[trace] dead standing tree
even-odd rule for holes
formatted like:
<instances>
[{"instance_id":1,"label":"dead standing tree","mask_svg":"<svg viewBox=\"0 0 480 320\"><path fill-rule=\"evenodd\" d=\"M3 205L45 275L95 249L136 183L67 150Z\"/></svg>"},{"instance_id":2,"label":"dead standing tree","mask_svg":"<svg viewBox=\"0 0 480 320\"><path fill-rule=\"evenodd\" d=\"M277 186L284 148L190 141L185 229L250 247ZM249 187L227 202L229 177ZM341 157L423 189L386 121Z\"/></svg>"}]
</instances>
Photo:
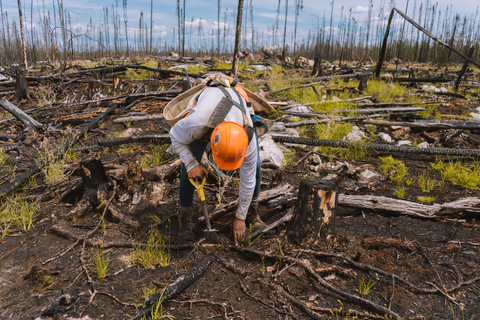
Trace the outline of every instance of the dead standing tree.
<instances>
[{"instance_id":1,"label":"dead standing tree","mask_svg":"<svg viewBox=\"0 0 480 320\"><path fill-rule=\"evenodd\" d=\"M391 25L395 11L398 13L415 27L429 37L441 45L449 49L450 51L455 53L467 61L479 67L480 67L480 63L479 63L466 55L462 53L453 47L432 34L427 30L422 27L418 24L412 19L396 8L393 8L390 14L382 46L377 64L375 74L379 78L381 70L386 49L387 41L389 34Z\"/></svg>"},{"instance_id":2,"label":"dead standing tree","mask_svg":"<svg viewBox=\"0 0 480 320\"><path fill-rule=\"evenodd\" d=\"M24 30L23 17L22 13L21 4L21 0L18 0L18 7L20 23L21 37L22 43L22 47L24 63L24 68L26 71L28 67L27 63L26 48Z\"/></svg>"},{"instance_id":3,"label":"dead standing tree","mask_svg":"<svg viewBox=\"0 0 480 320\"><path fill-rule=\"evenodd\" d=\"M232 68L232 75L236 75L238 71L240 45L241 37L241 26L242 22L243 6L244 2L243 0L239 0L238 5L237 19L236 28L235 44L233 61Z\"/></svg>"}]
</instances>

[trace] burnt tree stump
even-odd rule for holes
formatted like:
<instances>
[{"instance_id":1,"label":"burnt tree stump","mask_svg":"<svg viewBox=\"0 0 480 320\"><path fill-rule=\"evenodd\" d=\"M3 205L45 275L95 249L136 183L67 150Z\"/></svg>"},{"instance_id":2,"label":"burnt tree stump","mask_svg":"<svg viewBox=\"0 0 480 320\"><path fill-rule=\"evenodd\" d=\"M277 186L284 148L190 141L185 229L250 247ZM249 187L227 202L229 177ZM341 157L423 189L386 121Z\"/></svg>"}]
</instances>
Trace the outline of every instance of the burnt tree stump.
<instances>
[{"instance_id":1,"label":"burnt tree stump","mask_svg":"<svg viewBox=\"0 0 480 320\"><path fill-rule=\"evenodd\" d=\"M319 244L321 241L330 239L334 232L338 194L336 185L332 183L324 182L317 179L303 179L300 184L297 201L292 222L289 228L289 235L292 240L298 244Z\"/></svg>"}]
</instances>

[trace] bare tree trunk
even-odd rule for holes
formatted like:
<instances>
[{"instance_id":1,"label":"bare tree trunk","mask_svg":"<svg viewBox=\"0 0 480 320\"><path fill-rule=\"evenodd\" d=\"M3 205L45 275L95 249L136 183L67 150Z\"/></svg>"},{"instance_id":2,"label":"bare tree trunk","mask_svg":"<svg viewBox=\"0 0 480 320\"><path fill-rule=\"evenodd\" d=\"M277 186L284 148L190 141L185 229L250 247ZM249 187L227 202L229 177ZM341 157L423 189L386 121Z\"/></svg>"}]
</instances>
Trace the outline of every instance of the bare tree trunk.
<instances>
[{"instance_id":1,"label":"bare tree trunk","mask_svg":"<svg viewBox=\"0 0 480 320\"><path fill-rule=\"evenodd\" d=\"M24 28L22 11L21 6L21 0L18 0L18 7L20 23L21 36L22 42L22 46L24 62L24 69L26 70L28 69L26 52L26 48L24 32Z\"/></svg>"},{"instance_id":2,"label":"bare tree trunk","mask_svg":"<svg viewBox=\"0 0 480 320\"><path fill-rule=\"evenodd\" d=\"M238 55L240 50L241 32L242 17L243 11L243 6L244 2L243 0L239 0L238 2L237 21L236 31L235 42L234 54L232 66L232 75L236 75L238 71L238 59L239 61Z\"/></svg>"},{"instance_id":3,"label":"bare tree trunk","mask_svg":"<svg viewBox=\"0 0 480 320\"><path fill-rule=\"evenodd\" d=\"M153 36L152 38L153 30L153 0L151 0L151 11L150 28L150 40L149 51L151 55L152 53L152 42Z\"/></svg>"},{"instance_id":4,"label":"bare tree trunk","mask_svg":"<svg viewBox=\"0 0 480 320\"><path fill-rule=\"evenodd\" d=\"M217 19L218 22L217 27L217 55L219 58L220 54L220 16L221 0L218 0L218 4Z\"/></svg>"},{"instance_id":5,"label":"bare tree trunk","mask_svg":"<svg viewBox=\"0 0 480 320\"><path fill-rule=\"evenodd\" d=\"M286 0L286 4L285 6L286 10L285 17L285 22L284 31L283 44L282 57L282 61L285 61L286 55L286 29L287 25L288 7L288 0Z\"/></svg>"}]
</instances>

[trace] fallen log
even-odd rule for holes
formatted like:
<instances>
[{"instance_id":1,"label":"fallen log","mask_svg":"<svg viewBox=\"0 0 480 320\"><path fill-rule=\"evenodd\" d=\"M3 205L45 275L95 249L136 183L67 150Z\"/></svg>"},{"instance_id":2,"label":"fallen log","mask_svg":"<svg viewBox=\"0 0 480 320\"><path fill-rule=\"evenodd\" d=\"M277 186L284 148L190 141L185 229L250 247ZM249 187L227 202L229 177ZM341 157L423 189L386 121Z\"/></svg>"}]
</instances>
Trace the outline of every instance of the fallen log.
<instances>
[{"instance_id":1,"label":"fallen log","mask_svg":"<svg viewBox=\"0 0 480 320\"><path fill-rule=\"evenodd\" d=\"M364 114L371 113L388 111L395 112L399 112L406 111L413 112L424 111L428 109L419 107L415 108L405 107L406 108L400 107L393 107L391 108L365 109L352 109L338 110L326 111L314 113L304 113L300 112L286 111L287 114L306 118L312 118L319 117L326 114L337 113L348 113L352 112L358 114Z\"/></svg>"},{"instance_id":2,"label":"fallen log","mask_svg":"<svg viewBox=\"0 0 480 320\"><path fill-rule=\"evenodd\" d=\"M159 299L161 303L167 301L171 299L183 291L187 288L202 276L211 264L216 260L216 256L213 256L206 259L201 263L193 268L185 274L180 277L173 283L166 288L159 292L149 296L145 301L146 307L135 315L134 317L130 318L130 320L134 320L139 319L145 315L154 305Z\"/></svg>"},{"instance_id":3,"label":"fallen log","mask_svg":"<svg viewBox=\"0 0 480 320\"><path fill-rule=\"evenodd\" d=\"M95 118L72 138L67 140L60 148L56 153L54 157L55 161L63 156L66 151L78 141L85 133L96 125L105 117L119 107L115 104L106 111ZM34 174L38 172L41 168L47 164L47 160L41 160L36 164L31 167L23 173L12 182L0 190L0 197L2 197L19 187L24 183Z\"/></svg>"},{"instance_id":4,"label":"fallen log","mask_svg":"<svg viewBox=\"0 0 480 320\"><path fill-rule=\"evenodd\" d=\"M398 82L423 83L421 82L437 83L441 83L452 82L454 79L445 78L441 77L421 78L413 78L393 77L381 77L382 80L392 80Z\"/></svg>"},{"instance_id":5,"label":"fallen log","mask_svg":"<svg viewBox=\"0 0 480 320\"><path fill-rule=\"evenodd\" d=\"M16 118L22 122L27 127L33 128L35 129L39 129L43 127L43 124L35 120L29 116L23 111L8 101L4 99L0 99L0 106L2 107L9 112Z\"/></svg>"},{"instance_id":6,"label":"fallen log","mask_svg":"<svg viewBox=\"0 0 480 320\"><path fill-rule=\"evenodd\" d=\"M380 196L360 195L350 195L340 194L338 200L338 204L351 207L389 212L408 215L423 218L452 217L457 217L464 216L468 214L472 214L476 215L480 214L480 208L472 207L479 204L480 204L480 198L465 198L451 202L442 204L426 205L408 201Z\"/></svg>"},{"instance_id":7,"label":"fallen log","mask_svg":"<svg viewBox=\"0 0 480 320\"><path fill-rule=\"evenodd\" d=\"M132 242L126 241L112 241L106 242L103 240L88 239L85 240L86 244L91 247L104 248L142 248L151 247L154 245L143 243ZM64 238L74 241L84 240L84 235L78 235L68 230L67 230L56 224L52 226L49 230L53 233ZM171 249L190 249L194 248L197 244L173 245L164 245ZM208 246L213 246L210 244L202 244L201 247Z\"/></svg>"},{"instance_id":8,"label":"fallen log","mask_svg":"<svg viewBox=\"0 0 480 320\"><path fill-rule=\"evenodd\" d=\"M340 141L334 140L312 139L280 135L271 135L275 142L279 142L296 144L318 146L324 146L341 148L358 147L367 148L373 150L389 152L396 152L406 154L417 154L440 155L461 156L469 156L480 157L480 150L474 149L458 149L436 148L423 148L399 146L384 144L375 144Z\"/></svg>"},{"instance_id":9,"label":"fallen log","mask_svg":"<svg viewBox=\"0 0 480 320\"><path fill-rule=\"evenodd\" d=\"M421 102L403 103L399 103L389 102L387 103L358 103L357 106L362 107L378 107L397 106L409 106L416 105L433 104L437 102Z\"/></svg>"},{"instance_id":10,"label":"fallen log","mask_svg":"<svg viewBox=\"0 0 480 320\"><path fill-rule=\"evenodd\" d=\"M285 123L284 126L287 127L299 127L309 125L314 125L322 123L326 123L332 121L358 121L373 118L383 117L387 117L393 115L397 116L402 115L414 113L415 111L410 112L396 113L394 114L392 113L376 114L360 116L343 117L339 116L331 116L327 118L326 114L322 117L325 119L317 120L309 120L298 122Z\"/></svg>"},{"instance_id":11,"label":"fallen log","mask_svg":"<svg viewBox=\"0 0 480 320\"><path fill-rule=\"evenodd\" d=\"M169 134L164 134L162 135L153 135L133 136L116 138L112 138L98 139L98 144L101 146L105 146L109 147L110 146L126 144L130 143L134 143L151 142L151 141L158 142L163 142L171 140Z\"/></svg>"},{"instance_id":12,"label":"fallen log","mask_svg":"<svg viewBox=\"0 0 480 320\"><path fill-rule=\"evenodd\" d=\"M451 129L474 130L480 130L480 121L466 121L444 120L413 120L416 122L399 122L383 120L374 120L369 119L360 121L363 123L373 124L383 126L399 126L424 129L434 129L438 130L443 129Z\"/></svg>"},{"instance_id":13,"label":"fallen log","mask_svg":"<svg viewBox=\"0 0 480 320\"><path fill-rule=\"evenodd\" d=\"M118 118L113 120L112 122L115 123L122 123L127 121L131 121L133 122L137 121L141 121L157 119L164 119L163 113L158 115L154 115L138 116L134 116Z\"/></svg>"},{"instance_id":14,"label":"fallen log","mask_svg":"<svg viewBox=\"0 0 480 320\"><path fill-rule=\"evenodd\" d=\"M168 95L175 95L182 92L181 88L180 90L176 89L177 90L170 90L151 92L139 93L127 94L113 97L109 97L100 99L93 100L89 100L78 102L67 104L62 104L61 102L57 102L49 105L51 107L45 107L41 110L47 110L61 108L67 108L82 105L93 103L103 102L121 99L141 97L155 96ZM52 106L56 104L58 106Z\"/></svg>"}]
</instances>

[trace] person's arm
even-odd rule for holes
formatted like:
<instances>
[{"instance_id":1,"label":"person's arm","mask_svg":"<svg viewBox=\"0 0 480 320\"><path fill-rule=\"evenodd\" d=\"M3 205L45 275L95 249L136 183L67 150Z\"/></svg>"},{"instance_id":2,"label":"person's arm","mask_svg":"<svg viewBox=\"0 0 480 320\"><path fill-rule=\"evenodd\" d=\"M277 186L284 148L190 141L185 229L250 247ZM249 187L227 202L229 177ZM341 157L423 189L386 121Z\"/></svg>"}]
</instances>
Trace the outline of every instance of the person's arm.
<instances>
[{"instance_id":1,"label":"person's arm","mask_svg":"<svg viewBox=\"0 0 480 320\"><path fill-rule=\"evenodd\" d=\"M257 146L253 138L251 143L250 142L247 154L240 168L240 174L239 197L239 203L238 208L236 214L236 218L243 220L245 220L253 195L255 187L256 181L257 157Z\"/></svg>"}]
</instances>

